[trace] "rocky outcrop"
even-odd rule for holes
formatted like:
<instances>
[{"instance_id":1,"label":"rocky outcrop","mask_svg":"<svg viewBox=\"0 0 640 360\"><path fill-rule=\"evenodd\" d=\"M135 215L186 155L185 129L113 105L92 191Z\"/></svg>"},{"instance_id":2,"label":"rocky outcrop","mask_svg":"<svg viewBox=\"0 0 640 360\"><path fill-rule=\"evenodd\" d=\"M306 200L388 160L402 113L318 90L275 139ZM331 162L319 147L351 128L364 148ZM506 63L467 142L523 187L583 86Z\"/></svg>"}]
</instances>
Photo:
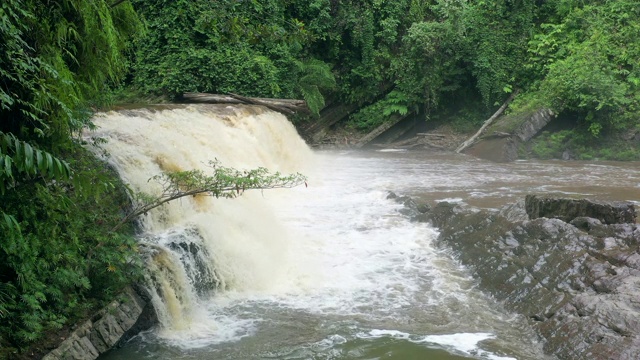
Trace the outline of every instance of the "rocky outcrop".
<instances>
[{"instance_id":1,"label":"rocky outcrop","mask_svg":"<svg viewBox=\"0 0 640 360\"><path fill-rule=\"evenodd\" d=\"M133 331L138 332L145 328L148 328L153 320L153 310L150 304L142 299L133 289L129 288L122 294L122 299L111 303L100 311L89 320L79 326L60 346L42 358L45 360L90 360L95 359L101 354L107 351Z\"/></svg>"},{"instance_id":2,"label":"rocky outcrop","mask_svg":"<svg viewBox=\"0 0 640 360\"><path fill-rule=\"evenodd\" d=\"M522 122L518 128L513 133L520 141L525 142L529 141L531 139L551 121L555 115L550 109L540 109L531 115L527 120Z\"/></svg>"},{"instance_id":3,"label":"rocky outcrop","mask_svg":"<svg viewBox=\"0 0 640 360\"><path fill-rule=\"evenodd\" d=\"M640 227L630 215L631 204L608 207L601 203L556 200L536 197L527 199L527 212L523 202L495 211L466 209L452 203L441 203L413 218L431 222L440 229L438 244L453 249L459 260L469 268L478 280L482 289L501 301L510 310L525 315L538 333L545 341L544 350L562 359L603 359L628 360L640 358L640 231ZM539 217L553 214L555 218ZM534 214L531 220L526 213Z\"/></svg>"},{"instance_id":4,"label":"rocky outcrop","mask_svg":"<svg viewBox=\"0 0 640 360\"><path fill-rule=\"evenodd\" d=\"M550 198L533 195L527 195L525 201L525 209L530 219L534 219L542 217L553 218L557 218L569 222L578 217L587 217L596 219L606 224L632 223L636 223L636 214L634 205L629 203L613 202L595 202L583 199Z\"/></svg>"},{"instance_id":5,"label":"rocky outcrop","mask_svg":"<svg viewBox=\"0 0 640 360\"><path fill-rule=\"evenodd\" d=\"M530 114L520 115L509 115L502 118L489 128L486 131L485 135L479 139L476 143L467 149L465 153L481 158L497 162L508 162L515 161L518 157L518 149L521 143L525 143L531 139L551 121L555 115L550 109L541 109Z\"/></svg>"}]
</instances>

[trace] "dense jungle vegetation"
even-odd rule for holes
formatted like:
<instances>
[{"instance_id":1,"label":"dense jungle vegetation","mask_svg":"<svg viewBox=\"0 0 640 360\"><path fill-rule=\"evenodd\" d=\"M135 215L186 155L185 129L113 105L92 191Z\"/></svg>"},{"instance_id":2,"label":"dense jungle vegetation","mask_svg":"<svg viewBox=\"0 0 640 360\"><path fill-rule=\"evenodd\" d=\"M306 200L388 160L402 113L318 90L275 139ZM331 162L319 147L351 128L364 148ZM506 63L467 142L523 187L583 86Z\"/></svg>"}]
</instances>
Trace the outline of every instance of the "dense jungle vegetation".
<instances>
[{"instance_id":1,"label":"dense jungle vegetation","mask_svg":"<svg viewBox=\"0 0 640 360\"><path fill-rule=\"evenodd\" d=\"M415 115L427 121L439 120L459 128L474 129L517 88L521 91L509 110L516 113L548 106L560 115L564 127L561 132L544 135L533 151L539 156L555 156L566 147L588 150L608 135L640 128L640 8L636 0L358 0L44 0L3 0L0 4L0 231L0 357L10 355L79 317L139 276L141 270L130 226L113 231L128 206L126 192L112 172L83 149L79 133L90 126L92 110L125 95L137 101L149 96L178 97L183 91L232 92L248 96L305 98L315 116L295 121L315 121L320 110L328 104L357 104L358 110L349 118L349 126L364 132L386 121L392 114ZM637 147L607 147L610 157L639 158Z\"/></svg>"}]
</instances>

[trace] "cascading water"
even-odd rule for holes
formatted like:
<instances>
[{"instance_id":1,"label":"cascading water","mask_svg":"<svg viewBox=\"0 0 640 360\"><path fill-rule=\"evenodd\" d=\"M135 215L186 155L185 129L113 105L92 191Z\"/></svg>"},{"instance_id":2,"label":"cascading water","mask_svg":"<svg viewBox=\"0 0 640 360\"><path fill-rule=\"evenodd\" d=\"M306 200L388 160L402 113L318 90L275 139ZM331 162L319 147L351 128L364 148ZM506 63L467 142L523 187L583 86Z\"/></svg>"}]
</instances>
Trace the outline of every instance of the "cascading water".
<instances>
[{"instance_id":1,"label":"cascading water","mask_svg":"<svg viewBox=\"0 0 640 360\"><path fill-rule=\"evenodd\" d=\"M142 220L141 245L148 255L147 280L160 321L160 327L107 358L207 358L242 359L259 358L280 359L370 359L392 354L398 359L439 358L544 359L522 320L500 311L500 307L474 289L474 282L447 254L431 246L437 232L425 224L412 223L398 211L402 206L386 198L387 190L399 190L402 171L389 162L377 167L368 159L312 153L284 116L255 107L233 107L205 105L156 110L130 110L101 114L94 121L100 128L89 136L104 138L109 160L134 190L152 193L161 188L148 179L164 171L198 169L206 171L209 160L218 159L222 165L243 169L263 167L284 173L301 172L309 177L309 188L249 191L234 200L205 197L182 198L149 212Z\"/></svg>"},{"instance_id":2,"label":"cascading water","mask_svg":"<svg viewBox=\"0 0 640 360\"><path fill-rule=\"evenodd\" d=\"M248 192L235 200L215 199L205 196L183 198L151 211L143 218L144 235L141 239L143 247L148 249L148 281L157 313L167 337L173 332L189 332L195 320L203 315L199 311L200 299L210 295L214 289L224 290L247 291L267 288L279 277L278 273L286 271L285 249L289 240L267 205L267 194ZM96 119L96 124L101 128L90 136L106 139L107 143L102 147L109 153L109 159L124 179L134 190L154 195L161 190L161 186L148 179L152 176L167 171L199 169L206 172L210 161L216 159L223 165L244 169L266 167L273 171L292 172L303 168L312 158L311 151L298 136L294 128L284 117L252 107L238 108L215 106L199 106L160 111L134 110L106 114Z\"/></svg>"}]
</instances>

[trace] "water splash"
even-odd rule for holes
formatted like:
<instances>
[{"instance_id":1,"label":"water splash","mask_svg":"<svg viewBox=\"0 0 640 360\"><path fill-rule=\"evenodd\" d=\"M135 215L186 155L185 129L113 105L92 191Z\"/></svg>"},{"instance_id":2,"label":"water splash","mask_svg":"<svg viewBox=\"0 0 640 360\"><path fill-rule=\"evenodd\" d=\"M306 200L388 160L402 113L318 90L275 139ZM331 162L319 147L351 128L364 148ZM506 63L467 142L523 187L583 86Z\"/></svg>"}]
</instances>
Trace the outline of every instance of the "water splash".
<instances>
[{"instance_id":1,"label":"water splash","mask_svg":"<svg viewBox=\"0 0 640 360\"><path fill-rule=\"evenodd\" d=\"M166 333L187 331L204 317L201 300L209 297L215 288L239 291L255 291L277 285L282 273L287 273L287 233L274 216L265 194L254 192L233 200L219 199L203 196L182 198L150 211L143 217L142 226L145 234L141 239L144 248L148 249L148 265L147 280L160 321ZM282 115L255 107L204 106L179 107L157 111L145 109L111 112L99 115L93 120L99 128L86 136L106 139L103 149L108 153L108 160L133 190L157 195L162 187L148 179L163 172L197 169L207 172L209 161L217 159L225 166L246 169L261 167L285 173L300 172L313 161L313 155L289 121Z\"/></svg>"}]
</instances>

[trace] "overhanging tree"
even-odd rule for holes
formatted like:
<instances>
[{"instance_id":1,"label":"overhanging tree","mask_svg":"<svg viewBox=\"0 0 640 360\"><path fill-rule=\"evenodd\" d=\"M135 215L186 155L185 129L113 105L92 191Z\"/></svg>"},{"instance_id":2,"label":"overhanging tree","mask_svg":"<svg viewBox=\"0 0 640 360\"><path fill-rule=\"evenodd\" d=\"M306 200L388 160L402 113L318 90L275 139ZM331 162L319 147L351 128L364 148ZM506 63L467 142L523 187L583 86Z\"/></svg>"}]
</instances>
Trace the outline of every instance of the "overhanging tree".
<instances>
[{"instance_id":1,"label":"overhanging tree","mask_svg":"<svg viewBox=\"0 0 640 360\"><path fill-rule=\"evenodd\" d=\"M278 172L270 173L268 169L261 167L255 169L243 171L221 165L218 160L208 162L212 172L208 174L200 170L196 170L169 172L154 176L148 180L160 183L162 190L156 195L141 193L135 194L136 203L131 211L114 227L114 231L126 223L151 210L174 200L189 196L205 195L217 198L236 198L248 190L259 190L294 187L306 183L307 179L304 175L298 173L287 175L283 175Z\"/></svg>"}]
</instances>

